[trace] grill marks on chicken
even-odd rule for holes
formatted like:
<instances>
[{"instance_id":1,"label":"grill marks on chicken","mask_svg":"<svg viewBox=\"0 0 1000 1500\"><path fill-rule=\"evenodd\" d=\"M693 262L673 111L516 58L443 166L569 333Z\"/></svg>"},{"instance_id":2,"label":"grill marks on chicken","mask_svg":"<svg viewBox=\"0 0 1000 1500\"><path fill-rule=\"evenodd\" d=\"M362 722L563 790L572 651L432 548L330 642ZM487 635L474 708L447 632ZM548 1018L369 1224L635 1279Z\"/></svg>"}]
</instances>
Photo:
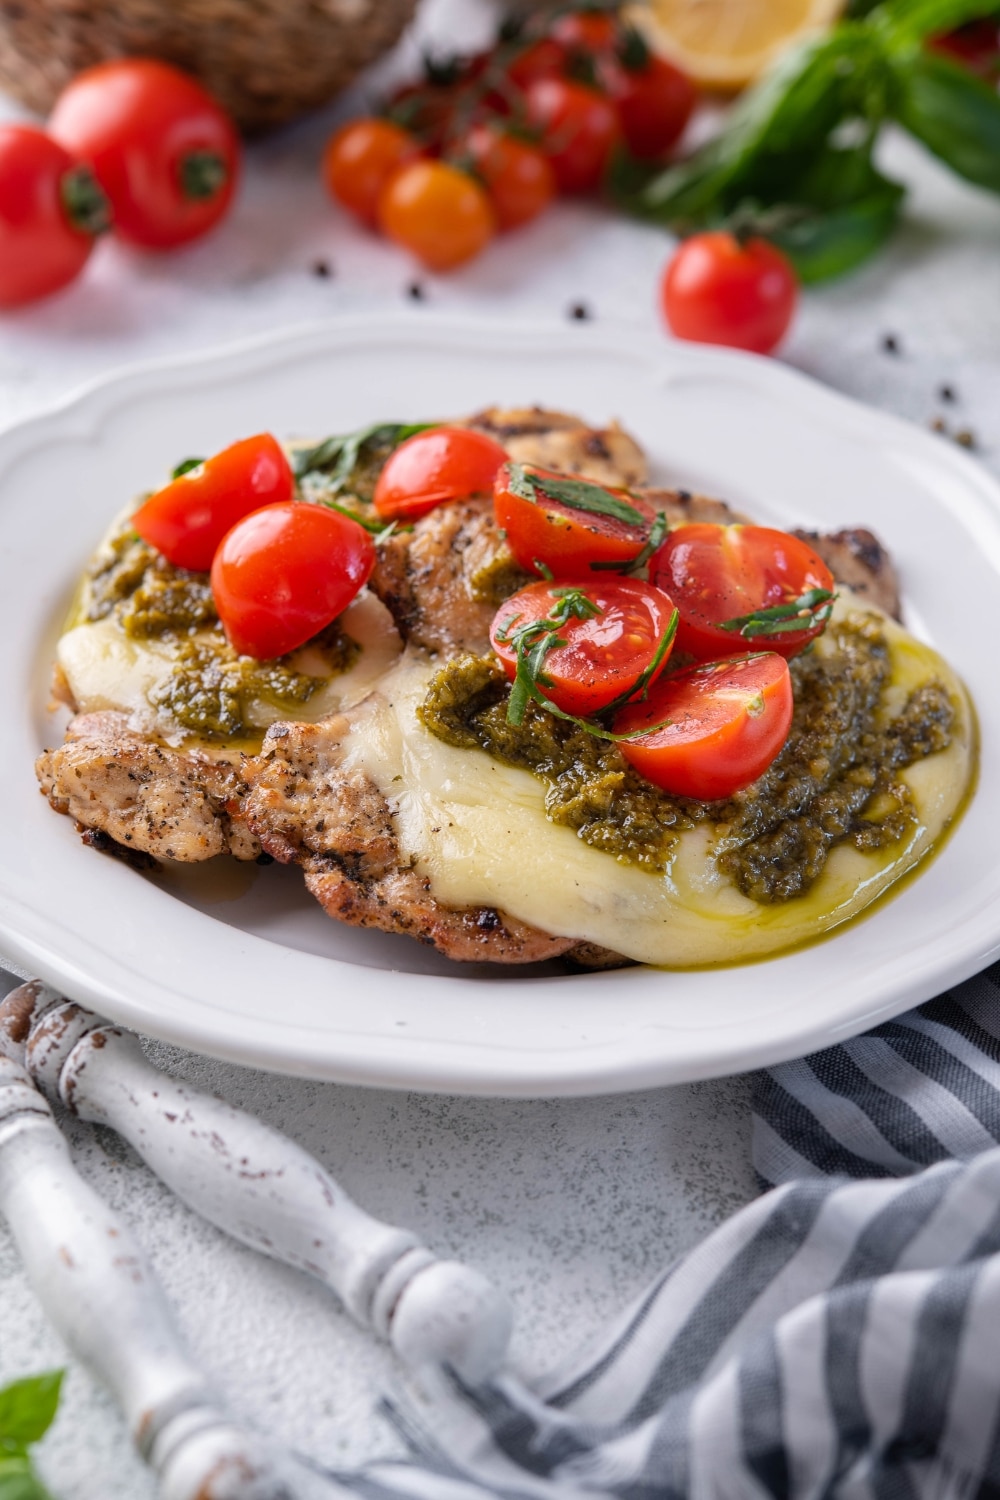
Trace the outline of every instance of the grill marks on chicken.
<instances>
[{"instance_id":1,"label":"grill marks on chicken","mask_svg":"<svg viewBox=\"0 0 1000 1500\"><path fill-rule=\"evenodd\" d=\"M199 862L227 852L242 860L253 860L262 852L259 842L248 832L238 813L244 787L239 767L224 758L162 746L129 728L127 714L108 711L77 716L71 721L63 746L42 753L35 765L41 790L55 810L71 816L81 828L98 830L118 844L160 858L189 862Z\"/></svg>"},{"instance_id":2,"label":"grill marks on chicken","mask_svg":"<svg viewBox=\"0 0 1000 1500\"><path fill-rule=\"evenodd\" d=\"M267 853L284 863L298 863L304 870L306 886L328 914L348 924L408 935L455 960L528 964L556 957L580 946L574 939L552 937L492 908L443 906L431 895L429 879L402 860L394 828L392 804L369 777L342 764L341 744L351 722L342 715L321 724L278 724L268 731L261 753L246 764L248 791L241 808L248 827Z\"/></svg>"},{"instance_id":3,"label":"grill marks on chicken","mask_svg":"<svg viewBox=\"0 0 1000 1500\"><path fill-rule=\"evenodd\" d=\"M592 428L575 416L535 406L530 408L488 408L469 419L466 425L493 438L503 446L513 461L534 464L587 478L601 484L632 488L645 482L647 471L646 457L636 442L615 422L604 428Z\"/></svg>"},{"instance_id":4,"label":"grill marks on chicken","mask_svg":"<svg viewBox=\"0 0 1000 1500\"><path fill-rule=\"evenodd\" d=\"M876 605L896 620L901 620L901 608L896 570L885 548L872 532L863 528L850 528L827 534L799 529L793 533L812 547L830 569L837 581Z\"/></svg>"}]
</instances>

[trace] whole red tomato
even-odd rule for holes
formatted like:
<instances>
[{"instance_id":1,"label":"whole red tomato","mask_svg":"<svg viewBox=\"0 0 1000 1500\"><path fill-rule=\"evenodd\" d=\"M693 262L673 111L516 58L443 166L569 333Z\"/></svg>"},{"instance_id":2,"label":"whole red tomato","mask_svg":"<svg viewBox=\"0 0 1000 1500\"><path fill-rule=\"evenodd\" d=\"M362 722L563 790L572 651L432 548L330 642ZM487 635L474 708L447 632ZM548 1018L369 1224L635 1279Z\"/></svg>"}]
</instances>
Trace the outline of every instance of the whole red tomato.
<instances>
[{"instance_id":1,"label":"whole red tomato","mask_svg":"<svg viewBox=\"0 0 1000 1500\"><path fill-rule=\"evenodd\" d=\"M79 74L60 95L49 122L49 133L76 156L89 163L113 206L116 231L126 240L149 249L171 248L203 235L223 217L233 197L240 164L240 144L233 122L201 85L182 71L155 59L131 58L99 64Z\"/></svg>"},{"instance_id":2,"label":"whole red tomato","mask_svg":"<svg viewBox=\"0 0 1000 1500\"><path fill-rule=\"evenodd\" d=\"M270 433L261 433L234 443L211 458L183 465L171 482L148 497L132 518L132 525L141 538L159 550L173 565L196 571L209 570L218 544L239 519L263 506L291 500L296 482L283 449Z\"/></svg>"},{"instance_id":3,"label":"whole red tomato","mask_svg":"<svg viewBox=\"0 0 1000 1500\"><path fill-rule=\"evenodd\" d=\"M375 562L375 543L360 524L324 506L295 501L267 506L244 517L225 536L216 552L211 571L211 584L216 607L231 644L240 653L262 659L276 658L296 649L331 622L346 608L368 579Z\"/></svg>"},{"instance_id":4,"label":"whole red tomato","mask_svg":"<svg viewBox=\"0 0 1000 1500\"><path fill-rule=\"evenodd\" d=\"M547 158L537 147L492 125L482 124L473 128L458 149L468 155L490 198L499 229L509 230L529 222L546 208L554 196L556 187L553 170Z\"/></svg>"},{"instance_id":5,"label":"whole red tomato","mask_svg":"<svg viewBox=\"0 0 1000 1500\"><path fill-rule=\"evenodd\" d=\"M108 203L87 167L79 165L64 148L39 129L20 125L0 126L0 307L9 308L43 297L65 286L78 275L90 255L96 234L109 225Z\"/></svg>"},{"instance_id":6,"label":"whole red tomato","mask_svg":"<svg viewBox=\"0 0 1000 1500\"><path fill-rule=\"evenodd\" d=\"M437 271L453 269L478 254L493 236L496 226L494 213L485 190L470 174L442 161L418 160L403 167L390 177L379 199L378 214L379 224L388 237L409 250L430 269Z\"/></svg>"},{"instance_id":7,"label":"whole red tomato","mask_svg":"<svg viewBox=\"0 0 1000 1500\"><path fill-rule=\"evenodd\" d=\"M332 136L325 150L322 167L323 178L330 195L369 225L376 225L379 196L390 178L404 163L420 155L420 145L413 135L388 119L372 117L350 121Z\"/></svg>"},{"instance_id":8,"label":"whole red tomato","mask_svg":"<svg viewBox=\"0 0 1000 1500\"><path fill-rule=\"evenodd\" d=\"M491 492L497 471L506 461L506 450L486 434L465 428L441 426L429 429L408 438L390 456L380 474L373 497L375 512L384 520L413 520L442 504Z\"/></svg>"},{"instance_id":9,"label":"whole red tomato","mask_svg":"<svg viewBox=\"0 0 1000 1500\"><path fill-rule=\"evenodd\" d=\"M761 238L751 238L744 244L727 231L709 231L692 236L680 246L664 272L660 287L662 308L670 329L678 338L768 353L777 346L790 325L797 302L797 279L791 263L778 249Z\"/></svg>"},{"instance_id":10,"label":"whole red tomato","mask_svg":"<svg viewBox=\"0 0 1000 1500\"><path fill-rule=\"evenodd\" d=\"M617 109L625 142L632 156L644 160L654 160L662 156L680 139L693 111L697 97L695 85L685 73L666 60L651 53L646 49L641 62L634 66L615 60L605 63L601 70L601 80Z\"/></svg>"},{"instance_id":11,"label":"whole red tomato","mask_svg":"<svg viewBox=\"0 0 1000 1500\"><path fill-rule=\"evenodd\" d=\"M526 92L527 121L539 132L541 148L551 163L560 191L571 194L593 191L600 186L613 148L620 134L619 119L614 106L606 96L594 89L566 78L542 77L531 83Z\"/></svg>"},{"instance_id":12,"label":"whole red tomato","mask_svg":"<svg viewBox=\"0 0 1000 1500\"><path fill-rule=\"evenodd\" d=\"M508 80L519 90L526 90L537 79L562 76L569 62L569 52L551 37L547 36L526 44L508 64L505 71Z\"/></svg>"}]
</instances>

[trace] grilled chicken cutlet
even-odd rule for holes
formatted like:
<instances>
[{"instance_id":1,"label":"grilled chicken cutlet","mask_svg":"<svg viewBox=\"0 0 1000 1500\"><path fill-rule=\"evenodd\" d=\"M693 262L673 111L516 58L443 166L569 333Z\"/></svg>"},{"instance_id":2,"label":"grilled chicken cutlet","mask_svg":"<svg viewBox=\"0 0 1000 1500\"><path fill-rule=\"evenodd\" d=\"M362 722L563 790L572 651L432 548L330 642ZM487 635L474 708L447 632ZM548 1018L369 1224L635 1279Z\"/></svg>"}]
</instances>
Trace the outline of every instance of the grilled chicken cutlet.
<instances>
[{"instance_id":1,"label":"grilled chicken cutlet","mask_svg":"<svg viewBox=\"0 0 1000 1500\"><path fill-rule=\"evenodd\" d=\"M588 968L618 964L616 920L590 919L601 897L586 895L596 849L609 849L601 820L613 806L638 829L639 854L599 855L592 889L635 907L657 883L647 878L674 832L655 821L691 830L701 814L690 807L657 805L653 815L612 757L575 796L525 790L524 774L468 750L463 759L413 728L415 706L443 662L488 660L490 627L499 604L529 580L508 550L488 498L445 504L381 544L365 608L381 612L381 654L351 692L314 699L299 684L301 662L291 675L309 710L270 714L227 739L172 737L156 723L109 705L75 716L63 746L38 758L38 778L53 807L124 847L165 859L202 860L226 851L243 860L265 855L301 866L307 887L330 915L350 924L408 935L455 960L521 964L563 957ZM910 793L882 776L858 800L859 768L837 756L863 721L870 739L878 719L877 695L869 680L887 684L895 706L925 687L932 671L906 682L887 617L899 618L899 600L892 563L874 535L860 528L827 535L799 532L849 592L852 605L872 604L884 620L890 643L874 644L880 627L844 617L835 645L827 644L802 681L860 679L869 693L839 690L832 730L817 712L802 731L812 768L830 762L818 791L827 825L874 848L875 835L854 832L867 795L905 802ZM747 521L725 503L684 491L648 488L644 455L617 424L598 430L565 413L492 407L465 422L501 443L512 459L640 494L671 523ZM469 853L466 820L481 848L491 837L511 846L545 845L552 820L557 851L551 873L538 865L540 883L578 894L562 933L550 903L540 914L501 871L483 871ZM738 802L715 811L716 826L760 826L764 865L778 858L822 868L834 836L818 854L792 850L759 809ZM759 878L748 855L740 887L727 896L735 923L740 901L752 908L750 928L762 931ZM647 933L624 945L630 957L670 963ZM694 855L694 884L705 880L706 845L697 830L683 836ZM948 743L944 729L911 736L923 755ZM948 718L940 693L925 709L936 725ZM480 668L486 697L498 691L488 663ZM697 934L677 949L697 961ZM633 892L636 869L618 870L632 859L645 867ZM837 904L830 885L818 906ZM686 921L683 900L669 922ZM814 816L802 792L800 812ZM509 905L492 893L512 891Z\"/></svg>"}]
</instances>

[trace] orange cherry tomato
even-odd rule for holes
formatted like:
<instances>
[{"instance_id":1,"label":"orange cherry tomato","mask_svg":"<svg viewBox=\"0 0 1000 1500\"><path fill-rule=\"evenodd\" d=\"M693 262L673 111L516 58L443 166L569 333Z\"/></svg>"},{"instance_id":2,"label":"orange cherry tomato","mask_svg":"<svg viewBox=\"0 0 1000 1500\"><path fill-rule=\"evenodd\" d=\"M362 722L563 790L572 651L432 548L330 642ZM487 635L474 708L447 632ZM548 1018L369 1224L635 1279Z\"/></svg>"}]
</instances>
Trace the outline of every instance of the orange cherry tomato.
<instances>
[{"instance_id":1,"label":"orange cherry tomato","mask_svg":"<svg viewBox=\"0 0 1000 1500\"><path fill-rule=\"evenodd\" d=\"M241 147L236 128L229 116L197 80L174 66L156 59L132 57L102 62L78 74L61 93L48 122L48 132L75 156L89 163L113 206L116 235L148 249L169 249L201 236L218 223L230 207L239 174Z\"/></svg>"},{"instance_id":2,"label":"orange cherry tomato","mask_svg":"<svg viewBox=\"0 0 1000 1500\"><path fill-rule=\"evenodd\" d=\"M231 645L240 653L265 660L284 655L304 644L339 615L367 582L375 561L375 545L367 530L346 516L317 504L293 502L269 506L245 516L229 531L218 548L210 572L215 604Z\"/></svg>"},{"instance_id":3,"label":"orange cherry tomato","mask_svg":"<svg viewBox=\"0 0 1000 1500\"><path fill-rule=\"evenodd\" d=\"M642 776L670 793L710 801L728 797L754 782L768 767L784 745L791 723L794 701L786 659L772 652L702 664L658 680L644 702L626 705L614 718L614 732L629 735L648 727L651 732L619 743L623 756Z\"/></svg>"},{"instance_id":4,"label":"orange cherry tomato","mask_svg":"<svg viewBox=\"0 0 1000 1500\"><path fill-rule=\"evenodd\" d=\"M574 615L559 625L553 638L565 643L553 646L545 655L538 680L542 692L563 711L581 717L593 716L629 690L652 664L673 615L673 602L660 590L638 580L616 578L567 586L548 581L530 584L503 602L491 626L491 642L509 678L514 681L518 664L517 631L549 617L568 596L580 596L585 602L584 619ZM655 681L669 658L669 646L649 681Z\"/></svg>"},{"instance_id":5,"label":"orange cherry tomato","mask_svg":"<svg viewBox=\"0 0 1000 1500\"><path fill-rule=\"evenodd\" d=\"M349 122L332 136L325 149L322 166L323 180L331 196L369 225L376 226L379 196L389 179L400 167L420 154L420 145L414 136L389 120L372 117Z\"/></svg>"},{"instance_id":6,"label":"orange cherry tomato","mask_svg":"<svg viewBox=\"0 0 1000 1500\"><path fill-rule=\"evenodd\" d=\"M491 125L484 124L473 127L462 144L486 187L500 231L510 230L529 222L545 209L554 197L556 188L554 173L545 155L536 147Z\"/></svg>"},{"instance_id":7,"label":"orange cherry tomato","mask_svg":"<svg viewBox=\"0 0 1000 1500\"><path fill-rule=\"evenodd\" d=\"M586 577L597 563L629 564L638 556L647 542L654 512L649 503L621 489L599 486L535 465L522 466L526 483L513 480L510 465L503 465L494 482L494 508L498 525L506 531L507 545L522 567L539 572L538 564L545 566L557 580ZM574 507L545 492L546 481L560 487L567 484L578 487L581 500L585 500L587 488L593 491L596 503L609 497L634 514L634 521Z\"/></svg>"},{"instance_id":8,"label":"orange cherry tomato","mask_svg":"<svg viewBox=\"0 0 1000 1500\"><path fill-rule=\"evenodd\" d=\"M405 441L390 455L379 476L374 493L373 502L376 513L385 520L401 519L412 520L445 503L491 493L498 468L507 460L506 452L496 441L484 434L464 428L437 427L414 435Z\"/></svg>"},{"instance_id":9,"label":"orange cherry tomato","mask_svg":"<svg viewBox=\"0 0 1000 1500\"><path fill-rule=\"evenodd\" d=\"M431 270L444 271L455 268L471 259L483 249L495 233L496 220L486 191L469 174L443 161L418 160L403 167L389 179L380 197L378 215L381 228L393 240L410 251Z\"/></svg>"},{"instance_id":10,"label":"orange cherry tomato","mask_svg":"<svg viewBox=\"0 0 1000 1500\"><path fill-rule=\"evenodd\" d=\"M691 523L673 529L650 562L651 581L670 592L679 609L678 649L704 661L747 649L769 650L790 659L823 630L835 584L831 572L816 553L802 540L777 529L756 526ZM756 631L751 617L762 611L772 611ZM808 603L812 590L827 596ZM785 618L772 613L783 609ZM746 619L746 625L731 624Z\"/></svg>"},{"instance_id":11,"label":"orange cherry tomato","mask_svg":"<svg viewBox=\"0 0 1000 1500\"><path fill-rule=\"evenodd\" d=\"M263 433L235 443L182 474L148 498L132 517L132 524L141 538L160 551L174 565L194 571L208 571L219 543L234 524L251 511L291 499L296 484L284 451L271 434Z\"/></svg>"},{"instance_id":12,"label":"orange cherry tomato","mask_svg":"<svg viewBox=\"0 0 1000 1500\"><path fill-rule=\"evenodd\" d=\"M539 132L541 148L551 163L559 190L567 195L595 191L601 184L614 146L620 135L619 119L613 104L603 93L567 78L543 76L530 84L526 92L527 122Z\"/></svg>"},{"instance_id":13,"label":"orange cherry tomato","mask_svg":"<svg viewBox=\"0 0 1000 1500\"><path fill-rule=\"evenodd\" d=\"M794 268L781 251L763 239L753 238L742 244L731 233L719 230L695 234L680 246L667 266L661 284L661 306L670 329L678 338L768 353L776 347L788 329L796 308L798 283Z\"/></svg>"}]
</instances>

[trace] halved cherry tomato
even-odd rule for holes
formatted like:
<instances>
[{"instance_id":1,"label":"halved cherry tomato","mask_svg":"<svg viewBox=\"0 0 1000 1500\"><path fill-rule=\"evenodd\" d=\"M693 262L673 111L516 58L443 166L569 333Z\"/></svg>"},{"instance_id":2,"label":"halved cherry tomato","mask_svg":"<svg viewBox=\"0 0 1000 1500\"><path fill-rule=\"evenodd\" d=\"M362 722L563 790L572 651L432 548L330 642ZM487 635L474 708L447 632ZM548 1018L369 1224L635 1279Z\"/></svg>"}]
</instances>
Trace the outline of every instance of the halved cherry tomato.
<instances>
[{"instance_id":1,"label":"halved cherry tomato","mask_svg":"<svg viewBox=\"0 0 1000 1500\"><path fill-rule=\"evenodd\" d=\"M230 205L238 177L241 149L235 126L223 109L193 77L166 63L148 58L126 58L101 63L78 74L60 95L48 123L49 133L75 155L89 163L113 206L116 232L130 242L153 249L174 247L204 234L220 220Z\"/></svg>"},{"instance_id":2,"label":"halved cherry tomato","mask_svg":"<svg viewBox=\"0 0 1000 1500\"><path fill-rule=\"evenodd\" d=\"M647 780L676 795L708 800L727 798L756 780L769 766L786 741L792 718L793 702L791 680L785 659L772 652L702 664L659 679L644 702L626 705L614 718L614 731L619 734L632 734L648 726L651 733L619 742L622 755Z\"/></svg>"},{"instance_id":3,"label":"halved cherry tomato","mask_svg":"<svg viewBox=\"0 0 1000 1500\"><path fill-rule=\"evenodd\" d=\"M695 234L681 245L667 265L661 284L661 302L666 322L678 338L768 353L778 345L788 328L796 307L798 282L793 267L781 251L763 239L751 238L743 245L730 232L718 230Z\"/></svg>"},{"instance_id":4,"label":"halved cherry tomato","mask_svg":"<svg viewBox=\"0 0 1000 1500\"><path fill-rule=\"evenodd\" d=\"M551 163L560 191L571 194L593 191L601 185L613 148L620 135L619 119L614 106L603 93L572 80L559 77L542 77L530 84L526 92L526 110L529 124L539 131L541 148Z\"/></svg>"},{"instance_id":5,"label":"halved cherry tomato","mask_svg":"<svg viewBox=\"0 0 1000 1500\"><path fill-rule=\"evenodd\" d=\"M480 124L471 129L459 149L464 149L486 187L500 230L509 230L527 223L544 210L555 195L556 185L552 167L542 152L529 143L488 124Z\"/></svg>"},{"instance_id":6,"label":"halved cherry tomato","mask_svg":"<svg viewBox=\"0 0 1000 1500\"><path fill-rule=\"evenodd\" d=\"M132 517L132 524L140 536L176 566L196 571L207 571L224 536L242 517L262 507L291 500L295 485L291 467L279 443L271 434L263 433L239 441L183 473L148 498Z\"/></svg>"},{"instance_id":7,"label":"halved cherry tomato","mask_svg":"<svg viewBox=\"0 0 1000 1500\"><path fill-rule=\"evenodd\" d=\"M374 117L350 121L332 136L325 149L322 166L323 179L330 194L345 207L371 226L376 225L379 196L389 179L404 163L419 156L421 148L414 136L389 120Z\"/></svg>"},{"instance_id":8,"label":"halved cherry tomato","mask_svg":"<svg viewBox=\"0 0 1000 1500\"><path fill-rule=\"evenodd\" d=\"M385 520L402 519L411 520L423 515L443 503L491 493L497 471L507 458L506 452L494 439L470 429L442 426L419 433L404 441L391 455L380 473L372 500L377 514Z\"/></svg>"},{"instance_id":9,"label":"halved cherry tomato","mask_svg":"<svg viewBox=\"0 0 1000 1500\"><path fill-rule=\"evenodd\" d=\"M825 622L824 600L818 599L810 611L805 607L811 590L833 595L834 577L818 555L803 540L776 529L755 526L691 523L673 529L650 563L650 579L673 596L681 613L676 648L704 661L747 649L770 650L790 659L823 630ZM756 631L752 622L725 630L722 624L784 607L788 614L759 621L762 628ZM803 600L801 615L793 606Z\"/></svg>"},{"instance_id":10,"label":"halved cherry tomato","mask_svg":"<svg viewBox=\"0 0 1000 1500\"><path fill-rule=\"evenodd\" d=\"M417 160L403 167L388 180L379 199L378 214L380 226L389 237L407 249L432 270L443 271L455 268L478 254L493 236L497 224L487 193L470 174L442 161Z\"/></svg>"},{"instance_id":11,"label":"halved cherry tomato","mask_svg":"<svg viewBox=\"0 0 1000 1500\"><path fill-rule=\"evenodd\" d=\"M681 137L694 109L698 91L686 74L665 59L649 53L642 65L633 68L614 60L603 65L600 72L601 81L617 109L625 142L631 155L641 160L655 160L663 156Z\"/></svg>"},{"instance_id":12,"label":"halved cherry tomato","mask_svg":"<svg viewBox=\"0 0 1000 1500\"><path fill-rule=\"evenodd\" d=\"M615 578L602 582L567 585L545 582L530 584L506 600L496 614L491 629L491 642L507 674L513 681L517 668L517 631L549 618L568 597L579 596L593 611L584 619L573 615L553 631L552 639L565 642L546 651L538 682L544 694L566 712L585 718L599 712L632 687L651 665L673 616L673 602L660 590L638 580ZM654 682L670 657L669 646L649 680Z\"/></svg>"},{"instance_id":13,"label":"halved cherry tomato","mask_svg":"<svg viewBox=\"0 0 1000 1500\"><path fill-rule=\"evenodd\" d=\"M244 517L229 531L218 548L211 568L211 584L216 607L231 644L239 653L265 660L282 656L304 644L340 614L366 583L375 562L375 546L369 533L354 520L322 506L300 501L265 507Z\"/></svg>"},{"instance_id":14,"label":"halved cherry tomato","mask_svg":"<svg viewBox=\"0 0 1000 1500\"><path fill-rule=\"evenodd\" d=\"M88 167L78 164L65 148L33 126L0 125L0 308L14 307L57 291L79 275L92 250L96 234L109 226L108 204Z\"/></svg>"},{"instance_id":15,"label":"halved cherry tomato","mask_svg":"<svg viewBox=\"0 0 1000 1500\"><path fill-rule=\"evenodd\" d=\"M626 490L589 484L597 500L607 495L635 513L634 522L566 504L543 491L546 480L558 485L583 486L589 483L536 465L524 466L525 479L534 499L520 492L523 486L512 478L511 467L506 463L497 474L494 484L494 507L498 525L506 531L507 545L522 567L538 572L537 563L547 567L556 579L588 577L595 562L629 564L639 555L647 541L654 512L648 502L630 495ZM586 490L580 490L580 500L586 500Z\"/></svg>"}]
</instances>

